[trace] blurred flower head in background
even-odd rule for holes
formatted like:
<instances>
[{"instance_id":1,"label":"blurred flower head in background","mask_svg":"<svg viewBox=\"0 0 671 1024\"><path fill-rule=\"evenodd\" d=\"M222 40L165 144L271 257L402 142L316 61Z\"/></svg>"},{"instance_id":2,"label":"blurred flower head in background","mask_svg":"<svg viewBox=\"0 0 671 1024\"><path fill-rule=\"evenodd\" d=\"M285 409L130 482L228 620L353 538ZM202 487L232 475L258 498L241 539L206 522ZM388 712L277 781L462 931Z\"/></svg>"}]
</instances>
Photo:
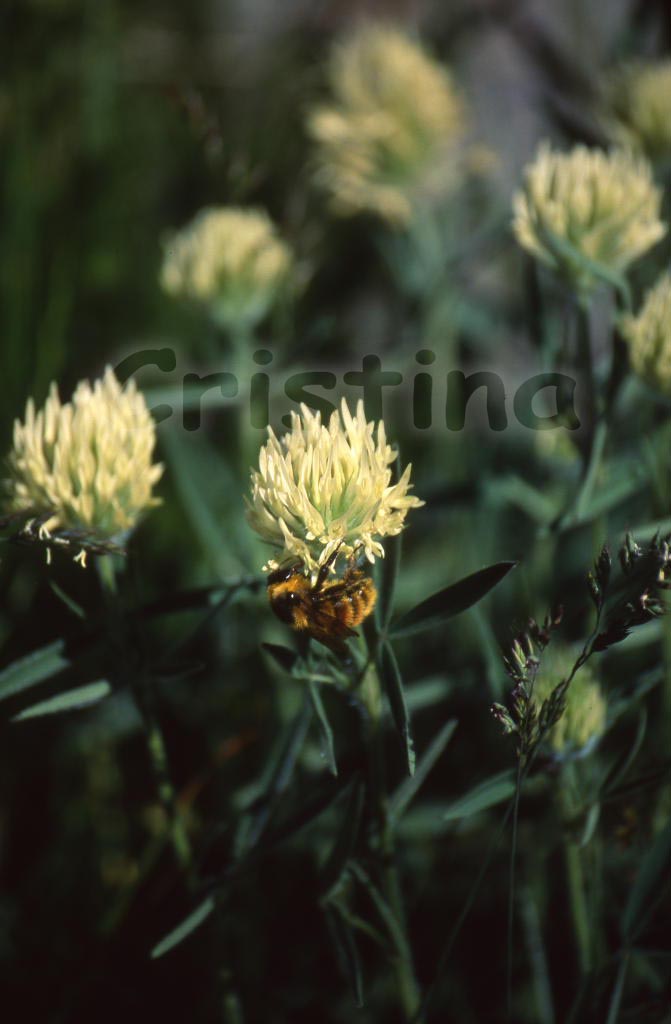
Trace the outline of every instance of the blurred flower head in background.
<instances>
[{"instance_id":1,"label":"blurred flower head in background","mask_svg":"<svg viewBox=\"0 0 671 1024\"><path fill-rule=\"evenodd\" d=\"M580 294L589 293L598 283L602 273L621 272L665 235L667 229L660 219L661 191L654 185L650 166L645 159L623 150L610 153L577 145L568 153L555 152L546 143L541 145L534 161L526 167L524 186L513 197L513 229L519 243L530 253L565 277Z\"/></svg>"},{"instance_id":2,"label":"blurred flower head in background","mask_svg":"<svg viewBox=\"0 0 671 1024\"><path fill-rule=\"evenodd\" d=\"M389 24L364 23L333 47L330 60L329 81L333 103L312 109L307 120L308 131L317 144L317 182L331 194L333 210L344 216L367 210L396 225L406 224L411 218L414 201L422 197L450 193L462 175L460 163L465 131L465 110L448 71L431 58L416 41Z\"/></svg>"},{"instance_id":3,"label":"blurred flower head in background","mask_svg":"<svg viewBox=\"0 0 671 1024\"><path fill-rule=\"evenodd\" d=\"M647 293L642 307L637 316L627 315L622 318L620 324L621 332L628 344L630 359L633 371L657 390L671 395L671 274L667 273L661 276L654 286Z\"/></svg>"},{"instance_id":4,"label":"blurred flower head in background","mask_svg":"<svg viewBox=\"0 0 671 1024\"><path fill-rule=\"evenodd\" d=\"M279 440L270 427L268 441L260 450L259 471L251 470L252 496L247 502L249 523L256 532L280 553L265 564L263 569L270 571L291 560L302 560L306 571L316 573L335 551L347 557L362 549L369 561L384 555L382 539L402 532L408 509L425 504L419 498L409 495L411 466L407 466L399 480L393 484L391 464L396 460L396 452L387 444L383 422L366 422L363 403L359 401L354 417L343 398L340 410L332 413L328 427L322 423L320 414L301 404L300 414L291 413L292 427Z\"/></svg>"},{"instance_id":5,"label":"blurred flower head in background","mask_svg":"<svg viewBox=\"0 0 671 1024\"><path fill-rule=\"evenodd\" d=\"M232 329L251 329L268 313L287 284L292 270L293 259L288 245L278 237L275 226L263 210L230 207L202 209L188 225L175 233L166 243L161 278L163 289L171 295L192 299L208 305L214 318L223 326Z\"/></svg>"},{"instance_id":6,"label":"blurred flower head in background","mask_svg":"<svg viewBox=\"0 0 671 1024\"><path fill-rule=\"evenodd\" d=\"M656 61L641 61L628 63L615 70L611 75L606 88L604 122L605 127L617 142L641 151L653 162L671 160L671 59Z\"/></svg>"},{"instance_id":7,"label":"blurred flower head in background","mask_svg":"<svg viewBox=\"0 0 671 1024\"><path fill-rule=\"evenodd\" d=\"M87 380L79 382L70 403L61 404L56 383L52 384L44 408L36 412L32 398L27 401L25 421L15 420L13 444L8 461L8 476L4 482L7 509L10 514L24 514L40 521L39 538L47 540L60 531L72 531L101 540L122 538L131 531L145 511L161 502L152 495L152 488L162 474L163 466L152 461L156 438L155 425L144 398L131 379L123 388L109 366L102 377L91 386Z\"/></svg>"},{"instance_id":8,"label":"blurred flower head in background","mask_svg":"<svg viewBox=\"0 0 671 1024\"><path fill-rule=\"evenodd\" d=\"M583 665L576 673L566 691L566 703L562 716L550 730L547 740L556 754L588 752L605 732L607 717L607 705L599 683L590 665ZM534 700L539 708L557 686L570 675L576 660L576 652L570 647L552 643L543 653L534 686Z\"/></svg>"}]
</instances>

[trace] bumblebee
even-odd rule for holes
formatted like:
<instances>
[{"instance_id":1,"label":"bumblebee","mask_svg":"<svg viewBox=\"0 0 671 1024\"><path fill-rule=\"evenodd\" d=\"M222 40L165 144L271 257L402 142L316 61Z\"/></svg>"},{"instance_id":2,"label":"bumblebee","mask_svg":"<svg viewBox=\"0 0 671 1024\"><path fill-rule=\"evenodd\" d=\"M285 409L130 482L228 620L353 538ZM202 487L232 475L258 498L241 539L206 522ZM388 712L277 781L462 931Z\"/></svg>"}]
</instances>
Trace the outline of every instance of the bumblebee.
<instances>
[{"instance_id":1,"label":"bumblebee","mask_svg":"<svg viewBox=\"0 0 671 1024\"><path fill-rule=\"evenodd\" d=\"M356 565L349 563L342 576L327 581L329 570L336 556L337 551L321 569L314 584L304 572L302 562L272 572L267 579L267 591L270 605L277 617L297 631L306 634L338 654L346 654L345 639L357 635L353 628L363 622L373 610L378 595L371 579Z\"/></svg>"}]
</instances>

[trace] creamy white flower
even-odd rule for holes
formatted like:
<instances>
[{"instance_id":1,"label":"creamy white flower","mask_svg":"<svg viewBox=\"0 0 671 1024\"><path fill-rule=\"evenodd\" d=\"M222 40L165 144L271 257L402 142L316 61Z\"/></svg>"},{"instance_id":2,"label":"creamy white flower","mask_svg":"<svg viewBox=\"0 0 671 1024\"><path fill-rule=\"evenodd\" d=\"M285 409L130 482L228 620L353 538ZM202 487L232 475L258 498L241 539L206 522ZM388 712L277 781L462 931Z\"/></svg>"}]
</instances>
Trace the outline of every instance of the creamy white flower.
<instances>
[{"instance_id":1,"label":"creamy white flower","mask_svg":"<svg viewBox=\"0 0 671 1024\"><path fill-rule=\"evenodd\" d=\"M459 151L465 141L465 110L448 70L437 64L418 43L390 24L365 23L333 47L329 65L329 78L333 103L312 108L306 126L317 144L317 182L331 194L334 211L344 216L367 210L394 224L406 224L411 218L414 202L423 195L442 195L450 191L463 173Z\"/></svg>"},{"instance_id":2,"label":"creamy white flower","mask_svg":"<svg viewBox=\"0 0 671 1024\"><path fill-rule=\"evenodd\" d=\"M187 226L173 235L166 244L161 280L164 290L170 294L191 298L209 305L214 316L225 326L252 326L268 312L286 283L292 266L292 257L288 246L280 239L270 218L261 210L230 207L204 208Z\"/></svg>"},{"instance_id":3,"label":"creamy white flower","mask_svg":"<svg viewBox=\"0 0 671 1024\"><path fill-rule=\"evenodd\" d=\"M607 152L578 145L568 153L555 152L546 144L542 144L534 161L525 169L525 185L513 198L514 219L513 228L518 242L533 255L565 276L581 292L589 292L599 281L599 270L621 272L665 235L667 229L660 219L661 191L654 185L650 166L645 159L624 151Z\"/></svg>"},{"instance_id":4,"label":"creamy white flower","mask_svg":"<svg viewBox=\"0 0 671 1024\"><path fill-rule=\"evenodd\" d=\"M262 567L269 572L284 563L299 560L312 575L338 550L338 556L351 557L361 549L370 562L384 555L382 539L402 532L408 509L425 504L409 494L411 465L407 466L399 480L393 484L391 466L397 457L395 451L387 444L383 422L366 422L363 404L360 400L353 417L344 398L339 412L334 411L327 426L322 423L320 414L301 404L299 413L291 413L292 428L279 439L269 427L269 441L260 449L259 468L251 473L252 495L247 504L248 519L253 529L279 552Z\"/></svg>"},{"instance_id":5,"label":"creamy white flower","mask_svg":"<svg viewBox=\"0 0 671 1024\"><path fill-rule=\"evenodd\" d=\"M635 316L628 315L623 317L620 323L621 332L628 344L631 364L634 371L656 389L667 394L671 394L671 274L667 273L661 276L654 286L648 292L640 312Z\"/></svg>"},{"instance_id":6,"label":"creamy white flower","mask_svg":"<svg viewBox=\"0 0 671 1024\"><path fill-rule=\"evenodd\" d=\"M135 526L142 513L160 501L152 495L152 488L162 474L163 466L152 462L156 436L155 425L144 399L132 379L123 389L109 366L102 377L91 386L87 380L79 383L70 402L62 404L54 382L43 409L36 411L32 398L27 401L25 421L15 420L13 446L8 459L8 477L4 482L7 512L37 519L40 524L40 537L47 539L61 531L79 531L100 540L123 537Z\"/></svg>"},{"instance_id":7,"label":"creamy white flower","mask_svg":"<svg viewBox=\"0 0 671 1024\"><path fill-rule=\"evenodd\" d=\"M652 161L671 159L671 58L662 60L633 62L617 68L609 78L606 90L606 111L603 117L606 128L618 142L641 151Z\"/></svg>"},{"instance_id":8,"label":"creamy white flower","mask_svg":"<svg viewBox=\"0 0 671 1024\"><path fill-rule=\"evenodd\" d=\"M607 704L596 676L590 665L585 665L576 672L566 692L566 702L563 714L549 732L548 741L557 754L568 752L587 753L598 741L605 731L607 723ZM570 675L578 653L568 647L551 645L543 653L538 674L534 686L533 697L539 708L550 696L554 689Z\"/></svg>"}]
</instances>

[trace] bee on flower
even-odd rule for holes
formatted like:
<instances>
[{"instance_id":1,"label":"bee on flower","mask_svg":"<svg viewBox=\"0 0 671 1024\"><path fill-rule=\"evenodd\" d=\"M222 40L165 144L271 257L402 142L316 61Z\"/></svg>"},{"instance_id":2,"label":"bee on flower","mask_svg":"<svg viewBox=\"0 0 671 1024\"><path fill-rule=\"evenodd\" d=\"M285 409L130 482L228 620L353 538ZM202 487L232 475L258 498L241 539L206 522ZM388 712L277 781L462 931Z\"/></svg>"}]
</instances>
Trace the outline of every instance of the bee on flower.
<instances>
[{"instance_id":1,"label":"bee on flower","mask_svg":"<svg viewBox=\"0 0 671 1024\"><path fill-rule=\"evenodd\" d=\"M229 207L213 207L201 210L191 222L167 240L161 274L161 285L168 294L194 300L209 307L215 320L227 329L251 329L268 313L288 284L293 264L292 254L287 244L279 238L275 226L263 210Z\"/></svg>"},{"instance_id":2,"label":"bee on flower","mask_svg":"<svg viewBox=\"0 0 671 1024\"><path fill-rule=\"evenodd\" d=\"M651 167L644 158L623 150L609 153L579 145L566 154L554 151L546 144L542 144L535 159L524 171L524 187L513 198L513 229L519 244L535 257L565 278L581 296L589 294L599 282L600 276L611 272L620 273L664 236L667 230L660 217L662 194L653 181Z\"/></svg>"},{"instance_id":3,"label":"bee on flower","mask_svg":"<svg viewBox=\"0 0 671 1024\"><path fill-rule=\"evenodd\" d=\"M409 493L411 465L407 466L396 483L392 478L392 467L397 454L387 442L383 423L367 422L361 400L353 416L344 398L339 411L333 412L327 426L318 413L301 404L300 413L292 413L292 428L279 439L270 427L268 442L260 449L259 468L251 473L252 494L246 505L249 524L275 551L262 568L269 573L268 590L272 608L285 623L340 651L344 640L374 608L375 588L357 563L359 555L370 563L384 555L383 539L402 532L408 510L425 504ZM338 558L347 560L344 575L332 580Z\"/></svg>"},{"instance_id":4,"label":"bee on flower","mask_svg":"<svg viewBox=\"0 0 671 1024\"><path fill-rule=\"evenodd\" d=\"M87 552L123 551L126 540L144 513L161 502L152 492L164 469L152 460L156 439L155 425L144 398L132 380L122 386L109 366L96 382L80 381L69 403L62 403L56 383L52 383L44 408L37 411L32 398L28 399L24 421L16 420L3 488L8 519L21 521L23 538L45 542L48 554L52 544L78 548L77 560L84 566Z\"/></svg>"}]
</instances>

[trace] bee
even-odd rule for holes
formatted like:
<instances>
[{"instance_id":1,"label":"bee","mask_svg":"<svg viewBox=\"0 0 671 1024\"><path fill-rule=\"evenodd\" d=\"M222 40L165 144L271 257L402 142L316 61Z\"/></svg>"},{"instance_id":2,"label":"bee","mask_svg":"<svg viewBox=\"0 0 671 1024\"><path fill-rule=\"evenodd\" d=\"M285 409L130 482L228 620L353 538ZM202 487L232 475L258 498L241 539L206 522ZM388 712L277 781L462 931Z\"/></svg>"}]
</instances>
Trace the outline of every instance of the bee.
<instances>
[{"instance_id":1,"label":"bee","mask_svg":"<svg viewBox=\"0 0 671 1024\"><path fill-rule=\"evenodd\" d=\"M270 605L277 617L297 631L306 634L341 656L347 652L345 639L357 635L353 628L363 622L372 613L378 594L372 580L351 561L342 576L327 580L330 568L337 555L337 549L326 564L321 567L315 583L306 575L300 562L273 572L267 577L267 591Z\"/></svg>"}]
</instances>

